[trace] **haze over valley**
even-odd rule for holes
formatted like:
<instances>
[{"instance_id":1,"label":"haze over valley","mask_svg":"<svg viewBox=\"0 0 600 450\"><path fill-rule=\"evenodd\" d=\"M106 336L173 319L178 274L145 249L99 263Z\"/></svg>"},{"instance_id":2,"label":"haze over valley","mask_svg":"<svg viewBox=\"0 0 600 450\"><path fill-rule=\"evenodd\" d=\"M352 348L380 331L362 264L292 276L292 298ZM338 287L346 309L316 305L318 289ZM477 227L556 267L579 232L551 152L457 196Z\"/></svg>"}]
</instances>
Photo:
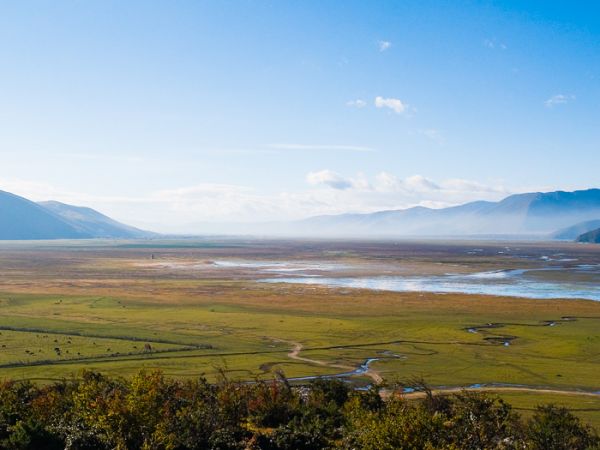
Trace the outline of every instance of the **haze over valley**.
<instances>
[{"instance_id":1,"label":"haze over valley","mask_svg":"<svg viewBox=\"0 0 600 450\"><path fill-rule=\"evenodd\" d=\"M197 235L208 232L212 234L227 235L310 237L345 237L382 238L405 237L492 237L575 240L600 227L600 207L600 189L590 189L582 191L516 194L497 202L477 201L453 207L435 209L420 207L363 214L348 214L311 217L300 221L269 223L260 222L244 223L231 223L207 229L199 224ZM69 205L54 201L34 203L24 198L5 192L0 192L0 205L4 214L0 239L21 240L38 239L99 238L148 238L161 236L157 233L141 230L118 222L90 208ZM590 239L581 237L581 241L593 241L593 234Z\"/></svg>"}]
</instances>

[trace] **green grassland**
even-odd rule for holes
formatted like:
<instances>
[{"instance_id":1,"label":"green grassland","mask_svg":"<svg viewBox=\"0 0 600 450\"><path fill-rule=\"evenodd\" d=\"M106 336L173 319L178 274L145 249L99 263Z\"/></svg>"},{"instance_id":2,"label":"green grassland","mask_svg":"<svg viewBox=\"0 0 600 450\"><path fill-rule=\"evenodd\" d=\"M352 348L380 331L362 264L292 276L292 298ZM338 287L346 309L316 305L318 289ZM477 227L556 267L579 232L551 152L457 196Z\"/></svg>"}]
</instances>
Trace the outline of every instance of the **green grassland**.
<instances>
[{"instance_id":1,"label":"green grassland","mask_svg":"<svg viewBox=\"0 0 600 450\"><path fill-rule=\"evenodd\" d=\"M523 417L527 418L531 416L535 410L535 407L543 404L550 403L568 408L585 422L595 426L598 430L600 427L600 398L590 396L574 395L552 394L546 393L540 394L529 392L525 393L517 392L503 392L501 396L504 400L511 404Z\"/></svg>"},{"instance_id":2,"label":"green grassland","mask_svg":"<svg viewBox=\"0 0 600 450\"><path fill-rule=\"evenodd\" d=\"M526 412L538 402L559 400L596 426L600 426L599 398L577 395L575 391L600 392L600 302L569 300L539 300L446 294L399 293L260 283L245 271L181 271L148 265L151 253L161 262L204 261L220 257L303 258L334 254L332 248L287 246L249 247L241 244L158 246L133 243L107 246L35 247L0 249L0 378L32 379L41 382L76 376L85 368L127 377L142 368L158 368L171 377L217 376L220 372L241 380L273 377L277 370L292 378L346 372L341 367L357 367L368 358L378 358L371 366L387 383L402 383L419 376L432 385L449 387L501 383L574 392L570 394L503 393ZM469 261L453 248L429 249L422 253L412 248L396 258L413 270L445 270L450 265L463 271L500 267L507 262L488 256ZM380 264L382 251L376 248L339 250L341 261L360 261L365 264ZM365 375L353 377L358 384L373 382ZM288 355L299 344L301 360ZM385 263L396 264L393 255L386 253ZM476 328L489 323L499 324L494 328ZM594 252L583 255L589 260L598 256ZM511 345L502 345L509 336Z\"/></svg>"}]
</instances>

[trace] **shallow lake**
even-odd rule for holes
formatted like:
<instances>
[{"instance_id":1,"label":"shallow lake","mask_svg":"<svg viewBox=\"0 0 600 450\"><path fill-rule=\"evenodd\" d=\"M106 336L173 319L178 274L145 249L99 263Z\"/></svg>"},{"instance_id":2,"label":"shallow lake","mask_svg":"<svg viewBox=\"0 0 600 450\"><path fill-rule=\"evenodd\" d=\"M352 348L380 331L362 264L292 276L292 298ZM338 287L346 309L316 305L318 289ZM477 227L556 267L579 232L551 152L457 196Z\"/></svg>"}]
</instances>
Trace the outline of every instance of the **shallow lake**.
<instances>
[{"instance_id":1,"label":"shallow lake","mask_svg":"<svg viewBox=\"0 0 600 450\"><path fill-rule=\"evenodd\" d=\"M540 299L560 298L573 299L586 299L600 301L600 284L594 276L600 274L600 265L583 265L570 268L563 268L524 270L505 270L467 274L455 274L419 276L323 277L307 277L303 276L268 278L259 281L273 283L291 283L350 288L356 288L404 292L461 293L520 297ZM581 281L577 275L584 272L592 276L591 281ZM557 277L548 276L550 271L555 272Z\"/></svg>"}]
</instances>

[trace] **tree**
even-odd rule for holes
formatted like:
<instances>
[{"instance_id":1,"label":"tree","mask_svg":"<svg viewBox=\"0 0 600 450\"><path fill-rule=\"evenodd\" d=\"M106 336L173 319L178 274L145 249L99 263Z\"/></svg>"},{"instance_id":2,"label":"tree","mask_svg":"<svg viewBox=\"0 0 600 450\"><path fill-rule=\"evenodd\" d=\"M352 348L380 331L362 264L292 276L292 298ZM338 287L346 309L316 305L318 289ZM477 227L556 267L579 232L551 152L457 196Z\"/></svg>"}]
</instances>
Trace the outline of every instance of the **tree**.
<instances>
[{"instance_id":1,"label":"tree","mask_svg":"<svg viewBox=\"0 0 600 450\"><path fill-rule=\"evenodd\" d=\"M579 419L564 407L559 407L551 404L544 406L539 406L534 416L527 422L526 433L529 443L528 448L532 450L545 450L549 449L558 450L584 450L600 447L600 440L596 434L589 427L582 424Z\"/></svg>"}]
</instances>

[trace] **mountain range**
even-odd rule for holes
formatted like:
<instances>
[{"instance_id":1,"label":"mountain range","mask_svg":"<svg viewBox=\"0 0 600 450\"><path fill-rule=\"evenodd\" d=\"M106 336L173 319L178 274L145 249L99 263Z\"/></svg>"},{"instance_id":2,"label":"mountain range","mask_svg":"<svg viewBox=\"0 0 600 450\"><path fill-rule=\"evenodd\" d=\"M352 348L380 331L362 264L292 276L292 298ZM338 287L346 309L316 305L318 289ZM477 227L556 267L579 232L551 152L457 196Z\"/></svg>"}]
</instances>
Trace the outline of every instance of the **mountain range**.
<instances>
[{"instance_id":1,"label":"mountain range","mask_svg":"<svg viewBox=\"0 0 600 450\"><path fill-rule=\"evenodd\" d=\"M118 222L90 208L74 206L54 201L35 203L25 198L0 190L0 240L70 239L99 238L147 238L156 235Z\"/></svg>"},{"instance_id":2,"label":"mountain range","mask_svg":"<svg viewBox=\"0 0 600 450\"><path fill-rule=\"evenodd\" d=\"M414 236L472 237L483 236L522 236L592 242L597 236L585 234L600 227L600 188L569 192L528 193L512 195L498 202L476 201L457 206L438 209L419 207L362 214L347 214L311 217L300 221L272 224L238 225L237 234L250 234L325 237L391 237ZM54 201L36 203L8 192L0 191L0 240L67 239L100 238L151 238L159 235L123 224L90 208L70 205Z\"/></svg>"},{"instance_id":3,"label":"mountain range","mask_svg":"<svg viewBox=\"0 0 600 450\"><path fill-rule=\"evenodd\" d=\"M363 214L347 214L328 216L318 216L293 223L293 231L325 236L462 236L485 235L519 235L551 237L558 231L578 223L580 227L569 239L574 239L580 234L595 228L594 223L586 225L581 223L600 219L600 189L589 189L570 192L559 191L546 193L539 192L512 195L498 202L476 201L457 206L438 209L420 207Z\"/></svg>"}]
</instances>

